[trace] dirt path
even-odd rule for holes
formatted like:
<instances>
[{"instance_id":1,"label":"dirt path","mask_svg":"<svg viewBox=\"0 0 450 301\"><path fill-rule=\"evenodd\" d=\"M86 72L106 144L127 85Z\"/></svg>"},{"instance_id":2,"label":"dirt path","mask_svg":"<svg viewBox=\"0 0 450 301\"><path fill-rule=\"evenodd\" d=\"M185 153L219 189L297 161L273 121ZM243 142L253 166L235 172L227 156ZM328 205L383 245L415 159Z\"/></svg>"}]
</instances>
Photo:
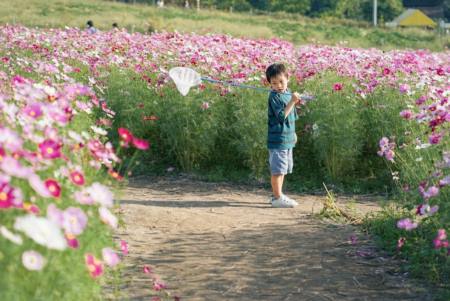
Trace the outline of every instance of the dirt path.
<instances>
[{"instance_id":1,"label":"dirt path","mask_svg":"<svg viewBox=\"0 0 450 301\"><path fill-rule=\"evenodd\" d=\"M152 281L141 271L144 265L151 265L169 286L171 291L182 296L182 300L318 300L384 300L432 300L430 293L424 288L409 280L400 272L399 264L376 250L372 244L352 226L326 223L311 215L321 210L321 197L292 195L301 205L294 209L271 209L267 201L268 191L256 189L178 179L140 179L131 183L122 198L121 202L127 227L119 232L120 237L128 241L130 253L125 261L124 278L126 282L121 294L132 300L149 300L152 295ZM357 210L364 212L378 210L376 204L366 201L359 201L355 204ZM350 236L355 234L359 237L356 244L349 243Z\"/></svg>"}]
</instances>

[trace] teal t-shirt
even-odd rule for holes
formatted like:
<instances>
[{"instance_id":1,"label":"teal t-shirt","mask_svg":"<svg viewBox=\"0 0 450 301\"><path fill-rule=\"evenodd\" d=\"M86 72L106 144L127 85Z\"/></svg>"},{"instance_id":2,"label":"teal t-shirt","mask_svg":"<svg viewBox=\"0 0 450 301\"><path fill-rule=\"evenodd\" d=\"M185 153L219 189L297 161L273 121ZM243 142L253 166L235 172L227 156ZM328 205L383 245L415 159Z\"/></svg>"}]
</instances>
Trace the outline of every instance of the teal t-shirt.
<instances>
[{"instance_id":1,"label":"teal t-shirt","mask_svg":"<svg viewBox=\"0 0 450 301\"><path fill-rule=\"evenodd\" d=\"M295 107L289 115L285 117L285 108L291 99L291 95L271 91L268 100L268 134L267 145L269 149L289 149L295 147L297 140L295 126L295 122L298 117Z\"/></svg>"}]
</instances>

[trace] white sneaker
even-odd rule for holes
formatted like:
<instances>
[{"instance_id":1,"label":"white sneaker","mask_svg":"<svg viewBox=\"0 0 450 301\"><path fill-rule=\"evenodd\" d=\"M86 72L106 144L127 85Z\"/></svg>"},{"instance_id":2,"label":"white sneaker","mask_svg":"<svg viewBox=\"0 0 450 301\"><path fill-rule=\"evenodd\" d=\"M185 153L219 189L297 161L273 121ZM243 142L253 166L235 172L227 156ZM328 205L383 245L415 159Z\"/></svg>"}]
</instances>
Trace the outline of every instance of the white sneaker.
<instances>
[{"instance_id":1,"label":"white sneaker","mask_svg":"<svg viewBox=\"0 0 450 301\"><path fill-rule=\"evenodd\" d=\"M284 199L285 198L294 204L294 206L297 206L298 204L296 201L287 196L283 194Z\"/></svg>"},{"instance_id":2,"label":"white sneaker","mask_svg":"<svg viewBox=\"0 0 450 301\"><path fill-rule=\"evenodd\" d=\"M288 198L284 195L281 196L281 197L272 201L272 207L277 208L292 208L298 205L298 203L293 200Z\"/></svg>"}]
</instances>

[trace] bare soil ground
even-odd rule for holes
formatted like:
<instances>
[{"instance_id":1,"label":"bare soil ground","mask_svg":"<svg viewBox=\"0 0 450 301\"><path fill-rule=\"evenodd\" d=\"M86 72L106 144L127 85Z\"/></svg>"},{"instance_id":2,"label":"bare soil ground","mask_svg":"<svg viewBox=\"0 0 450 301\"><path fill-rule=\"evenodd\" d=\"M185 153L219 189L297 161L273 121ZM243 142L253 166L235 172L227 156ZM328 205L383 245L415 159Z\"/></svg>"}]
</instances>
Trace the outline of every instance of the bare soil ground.
<instances>
[{"instance_id":1,"label":"bare soil ground","mask_svg":"<svg viewBox=\"0 0 450 301\"><path fill-rule=\"evenodd\" d=\"M151 278L142 271L144 265L150 265L169 286L169 291L185 300L315 300L340 300L345 301L388 300L433 300L431 293L424 287L409 279L401 271L399 262L387 256L376 248L369 238L359 231L357 227L320 220L316 215L321 209L324 196L289 195L301 204L295 209L272 209L268 202L269 191L263 189L225 184L208 183L182 178L140 178L132 181L122 196L121 204L126 225L117 235L128 242L130 253L125 259L125 265L122 276L125 282L121 290L121 299L150 300L153 295ZM363 198L356 201L353 205L358 212L365 213L380 209L373 200ZM349 241L353 234L358 238L355 244ZM338 204L342 205L349 200L338 198Z\"/></svg>"}]
</instances>

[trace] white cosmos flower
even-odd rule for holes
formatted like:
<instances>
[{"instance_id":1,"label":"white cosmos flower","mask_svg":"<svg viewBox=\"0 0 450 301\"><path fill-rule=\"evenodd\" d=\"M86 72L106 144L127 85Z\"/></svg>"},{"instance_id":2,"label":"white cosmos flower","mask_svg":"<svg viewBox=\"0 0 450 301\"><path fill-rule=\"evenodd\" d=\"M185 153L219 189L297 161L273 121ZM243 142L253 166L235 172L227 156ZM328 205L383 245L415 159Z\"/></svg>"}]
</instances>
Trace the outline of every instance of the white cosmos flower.
<instances>
[{"instance_id":1,"label":"white cosmos flower","mask_svg":"<svg viewBox=\"0 0 450 301\"><path fill-rule=\"evenodd\" d=\"M103 136L107 135L107 131L99 127L95 126L91 126L91 129L96 133Z\"/></svg>"},{"instance_id":2,"label":"white cosmos flower","mask_svg":"<svg viewBox=\"0 0 450 301\"><path fill-rule=\"evenodd\" d=\"M33 215L27 215L25 216L17 217L14 226L15 229L23 232L37 243L45 246L50 249L63 250L67 247L66 241L58 225L51 221L46 218L41 217L37 217Z\"/></svg>"},{"instance_id":3,"label":"white cosmos flower","mask_svg":"<svg viewBox=\"0 0 450 301\"><path fill-rule=\"evenodd\" d=\"M35 251L29 250L31 251L27 251L22 254L22 262L25 268L29 269L27 270L37 271L41 270L46 264L46 261L44 257L39 253Z\"/></svg>"},{"instance_id":4,"label":"white cosmos flower","mask_svg":"<svg viewBox=\"0 0 450 301\"><path fill-rule=\"evenodd\" d=\"M107 207L111 207L113 204L113 195L109 188L97 182L96 182L86 189L86 191L94 201L95 202L103 206Z\"/></svg>"},{"instance_id":5,"label":"white cosmos flower","mask_svg":"<svg viewBox=\"0 0 450 301\"><path fill-rule=\"evenodd\" d=\"M5 226L1 226L0 228L0 232L2 236L14 243L18 245L22 245L23 241L20 235L12 233L12 232L8 230Z\"/></svg>"},{"instance_id":6,"label":"white cosmos flower","mask_svg":"<svg viewBox=\"0 0 450 301\"><path fill-rule=\"evenodd\" d=\"M104 207L100 207L99 209L100 219L105 223L109 225L113 228L116 229L118 225L118 220L116 216L111 213L108 209Z\"/></svg>"},{"instance_id":7,"label":"white cosmos flower","mask_svg":"<svg viewBox=\"0 0 450 301\"><path fill-rule=\"evenodd\" d=\"M81 135L71 130L68 131L68 136L74 140L75 141L79 143L84 143L84 140Z\"/></svg>"}]
</instances>

